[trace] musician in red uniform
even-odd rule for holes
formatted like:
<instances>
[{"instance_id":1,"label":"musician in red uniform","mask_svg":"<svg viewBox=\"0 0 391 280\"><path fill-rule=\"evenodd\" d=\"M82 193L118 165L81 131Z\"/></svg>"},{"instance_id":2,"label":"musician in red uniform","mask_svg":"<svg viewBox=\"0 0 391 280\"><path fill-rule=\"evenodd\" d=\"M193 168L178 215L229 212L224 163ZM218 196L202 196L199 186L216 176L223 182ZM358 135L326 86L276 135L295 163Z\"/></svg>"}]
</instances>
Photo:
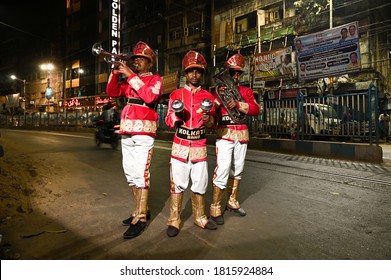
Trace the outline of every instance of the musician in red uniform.
<instances>
[{"instance_id":1,"label":"musician in red uniform","mask_svg":"<svg viewBox=\"0 0 391 280\"><path fill-rule=\"evenodd\" d=\"M201 88L200 81L206 70L207 64L203 56L198 52L191 50L184 57L182 61L186 83L184 87L176 90L171 93L169 101L169 109L165 119L166 123L170 128L177 128L173 141L170 164L171 195L170 204L170 215L168 221L167 235L172 238L179 233L181 221L180 217L184 192L188 187L191 179L191 195L193 220L196 225L205 229L214 230L218 228L213 222L209 221L204 212L205 206L204 195L208 185L206 128L210 128L215 127L216 117L215 111L213 107L214 97L211 93ZM183 101L183 110L179 111L173 109L173 103ZM209 101L211 108L207 110L201 108L204 101Z\"/></svg>"},{"instance_id":2,"label":"musician in red uniform","mask_svg":"<svg viewBox=\"0 0 391 280\"><path fill-rule=\"evenodd\" d=\"M127 103L122 112L121 117L119 132L122 136L122 160L123 168L128 185L131 187L134 197L136 206L130 217L122 222L129 227L123 235L125 239L133 238L141 234L146 226L147 219L149 219L148 200L148 193L150 186L150 168L152 152L154 145L154 138L156 135L158 120L158 115L155 110L158 101L162 93L162 78L157 74L152 74L151 69L156 60L156 56L153 50L144 42L138 42L134 48L133 55L131 58L136 69L132 70L125 63L121 62L118 68L113 70L109 78L106 91L108 96L115 97L125 96L127 99ZM126 78L125 82L119 84L119 77L122 73Z\"/></svg>"},{"instance_id":3,"label":"musician in red uniform","mask_svg":"<svg viewBox=\"0 0 391 280\"><path fill-rule=\"evenodd\" d=\"M234 122L221 102L219 98L216 98L216 110L219 116L219 124L216 131L216 151L217 161L213 178L213 196L210 211L211 218L216 224L220 225L224 224L222 205L222 198L226 187L228 199L226 209L239 216L245 216L246 212L240 206L238 199L238 194L240 182L242 176L249 137L248 129L245 118L241 118L239 123ZM261 110L255 100L251 89L247 87L239 85L240 80L245 64L244 57L240 54L235 54L226 61L226 65L229 69L230 75L240 95L237 99L231 99L226 102L226 107L229 109L237 108L241 115L253 116L257 116ZM219 94L224 94L224 86L222 86Z\"/></svg>"}]
</instances>

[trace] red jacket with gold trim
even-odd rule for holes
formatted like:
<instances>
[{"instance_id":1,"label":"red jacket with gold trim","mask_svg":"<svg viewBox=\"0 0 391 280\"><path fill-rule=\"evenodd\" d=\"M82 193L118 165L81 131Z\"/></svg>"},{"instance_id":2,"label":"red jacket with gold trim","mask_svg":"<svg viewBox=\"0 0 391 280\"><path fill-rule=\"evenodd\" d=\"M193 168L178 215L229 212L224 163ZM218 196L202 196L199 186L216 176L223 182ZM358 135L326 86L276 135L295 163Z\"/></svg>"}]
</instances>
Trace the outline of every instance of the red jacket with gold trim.
<instances>
[{"instance_id":1,"label":"red jacket with gold trim","mask_svg":"<svg viewBox=\"0 0 391 280\"><path fill-rule=\"evenodd\" d=\"M171 93L169 101L169 108L165 120L166 124L171 128L177 128L176 132L174 136L171 157L186 163L188 158L192 162L206 161L207 155L207 151L206 147L207 143L206 134L206 128L215 128L217 117L214 106L212 108L209 112L210 116L209 122L205 124L202 121L203 110L200 107L201 101L208 98L214 104L215 97L210 93L200 87L193 92L189 86L185 85L185 87L176 90ZM184 104L184 108L182 112L178 113L174 112L171 107L172 102L177 99L181 100Z\"/></svg>"},{"instance_id":2,"label":"red jacket with gold trim","mask_svg":"<svg viewBox=\"0 0 391 280\"><path fill-rule=\"evenodd\" d=\"M128 77L126 81L120 84L119 82L119 74L115 74L111 73L108 82L106 89L106 94L111 97L118 97L123 96L140 102L137 103L129 103L122 109L119 134L134 134L156 136L156 134L158 123L158 115L154 109L153 104L158 102L162 93L162 78L157 74L149 73L151 72L139 75L133 74Z\"/></svg>"},{"instance_id":3,"label":"red jacket with gold trim","mask_svg":"<svg viewBox=\"0 0 391 280\"><path fill-rule=\"evenodd\" d=\"M226 110L222 105L217 112L219 116L219 123L216 132L216 139L224 139L230 141L234 141L236 138L240 143L249 142L249 137L248 128L246 123L237 124L233 123L229 124L222 124L221 121L222 119L229 120L230 118ZM239 111L248 116L255 116L259 115L260 111L260 106L255 102L253 91L248 87L239 85L237 88L242 97L243 101L239 102L237 107ZM220 100L216 98L216 104L221 105Z\"/></svg>"}]
</instances>

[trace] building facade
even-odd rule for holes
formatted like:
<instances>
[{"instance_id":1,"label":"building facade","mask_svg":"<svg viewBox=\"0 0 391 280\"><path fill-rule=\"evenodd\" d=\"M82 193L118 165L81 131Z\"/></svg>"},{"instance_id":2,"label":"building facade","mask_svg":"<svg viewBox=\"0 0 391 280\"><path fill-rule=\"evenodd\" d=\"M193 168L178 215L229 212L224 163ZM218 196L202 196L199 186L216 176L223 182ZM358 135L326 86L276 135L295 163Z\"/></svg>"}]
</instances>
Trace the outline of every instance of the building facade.
<instances>
[{"instance_id":1,"label":"building facade","mask_svg":"<svg viewBox=\"0 0 391 280\"><path fill-rule=\"evenodd\" d=\"M379 90L383 108L391 109L388 101L391 85L391 32L389 19L390 3L384 0L362 1L350 2L334 0L330 11L330 1L323 0L315 1L325 4L317 6L305 4L311 1L275 0L165 0L145 0L140 2L115 0L105 1L67 0L63 2L64 15L59 34L55 43L45 44L41 42L23 52L16 53L11 51L12 46L24 50L22 38L12 38L1 43L1 48L6 50L7 60L0 59L0 70L3 76L16 73L18 77L26 81L25 85L20 83L1 80L2 96L22 91L22 86L25 86L24 96L28 108L32 110L47 110L47 104L52 111L83 107L92 110L96 109L96 97L103 98L111 65L104 60L105 55L92 56L91 49L95 42L100 42L104 51L111 53L125 53L131 55L134 45L139 41L144 41L156 51L158 59L154 71L174 82L174 86L166 87L165 98L175 88L183 85L181 61L186 51L193 50L201 52L208 60L208 70L203 83L206 88L214 85L213 76L220 71L226 59L237 51L246 57L247 65L242 82L252 87L260 100L269 90L306 88L308 94L319 95L334 93L345 93L365 90L373 83ZM360 71L343 75L312 80L301 81L296 75L272 78L256 82L256 61L261 54L288 49L292 63L296 62L296 53L294 42L298 37L325 31L352 22L357 22L361 64ZM56 66L50 73L37 67L37 58L43 63L48 60ZM53 93L52 98L47 98L44 91L48 84L48 74ZM296 72L299 66L295 65Z\"/></svg>"}]
</instances>

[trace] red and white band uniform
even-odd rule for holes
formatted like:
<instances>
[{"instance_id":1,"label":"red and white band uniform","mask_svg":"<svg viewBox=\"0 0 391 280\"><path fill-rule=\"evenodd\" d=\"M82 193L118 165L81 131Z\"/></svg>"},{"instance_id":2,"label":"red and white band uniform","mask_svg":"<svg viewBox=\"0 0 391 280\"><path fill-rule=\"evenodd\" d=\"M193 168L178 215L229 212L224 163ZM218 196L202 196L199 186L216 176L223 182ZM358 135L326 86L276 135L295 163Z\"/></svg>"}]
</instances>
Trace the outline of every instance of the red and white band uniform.
<instances>
[{"instance_id":1,"label":"red and white band uniform","mask_svg":"<svg viewBox=\"0 0 391 280\"><path fill-rule=\"evenodd\" d=\"M200 107L201 101L206 98L214 102L214 96L210 93L200 87L192 89L186 84L184 88L178 89L171 93L169 103L169 109L166 118L166 123L170 128L174 128L178 126L177 132L184 128L189 130L188 134L193 131L198 131L188 136L189 140L181 138L175 133L173 141L171 156L171 170L172 192L177 193L182 192L187 189L191 178L192 183L190 191L202 194L206 192L208 183L207 160L207 140L205 136L206 130L205 126L212 127L216 119L214 107L209 113L211 116L211 121L204 125L201 121L203 113ZM172 101L177 99L181 100L184 104L184 120L180 119L176 113L171 108Z\"/></svg>"},{"instance_id":2,"label":"red and white band uniform","mask_svg":"<svg viewBox=\"0 0 391 280\"><path fill-rule=\"evenodd\" d=\"M208 183L207 156L207 149L206 128L215 128L217 117L213 106L207 113L201 109L201 102L206 99L210 100L212 106L214 103L214 96L199 85L199 81L205 70L206 66L206 62L202 55L194 51L189 51L185 56L182 62L186 79L186 85L182 88L173 91L170 96L168 110L165 120L168 127L176 129L173 141L170 164L170 179L171 183L170 190L170 216L168 220L167 236L175 237L179 232L181 221L180 215L182 208L183 193L188 187L191 181L191 194L193 218L194 223L199 227L209 229L210 223L204 212L205 205L204 198ZM181 112L175 112L172 108L172 103L176 100L182 100L184 107ZM213 225L215 230L217 225Z\"/></svg>"},{"instance_id":3,"label":"red and white band uniform","mask_svg":"<svg viewBox=\"0 0 391 280\"><path fill-rule=\"evenodd\" d=\"M119 132L122 136L121 142L122 148L122 163L125 176L128 184L132 189L136 203L136 208L128 219L122 223L134 225L140 220L145 225L148 205L148 191L150 187L150 168L152 152L154 145L154 139L157 133L158 119L158 115L155 109L162 93L162 78L157 74L151 74L150 69L155 61L156 57L151 48L143 42L138 42L135 47L132 58L137 69L137 74L126 65L125 63L121 62L119 68L110 74L106 90L108 96L113 97L127 97L127 103L122 111ZM137 231L133 234L124 233L124 238L132 238L141 233ZM127 77L125 82L119 83L120 73Z\"/></svg>"},{"instance_id":4,"label":"red and white band uniform","mask_svg":"<svg viewBox=\"0 0 391 280\"><path fill-rule=\"evenodd\" d=\"M219 117L219 123L216 132L216 153L217 161L213 178L213 196L210 211L213 220L219 224L223 224L222 212L221 208L224 189L228 188L228 200L226 206L228 210L232 210L237 215L242 216L246 215L245 211L241 208L238 199L238 190L244 167L246 153L249 140L249 131L246 123L233 123L225 107L221 105L220 99L216 99L217 113ZM260 114L260 109L254 98L252 90L248 87L237 85L237 89L241 96L241 101L236 100L234 105L243 114L250 116L256 116ZM227 62L231 74L236 84L240 81L240 76L243 71L244 63L244 59L239 53L230 58ZM213 217L220 217L220 219L213 219Z\"/></svg>"},{"instance_id":5,"label":"red and white band uniform","mask_svg":"<svg viewBox=\"0 0 391 280\"><path fill-rule=\"evenodd\" d=\"M128 77L125 83L118 84L119 75L111 73L107 87L107 96L116 97L124 96L128 99L142 100L146 104L127 103L122 111L119 132L122 136L123 165L127 181L129 186L135 186L138 188L149 188L149 172L144 172L149 170L150 159L158 124L158 114L154 109L147 106L147 104L152 104L158 102L162 91L162 81L159 75L148 72L140 75L132 74Z\"/></svg>"}]
</instances>

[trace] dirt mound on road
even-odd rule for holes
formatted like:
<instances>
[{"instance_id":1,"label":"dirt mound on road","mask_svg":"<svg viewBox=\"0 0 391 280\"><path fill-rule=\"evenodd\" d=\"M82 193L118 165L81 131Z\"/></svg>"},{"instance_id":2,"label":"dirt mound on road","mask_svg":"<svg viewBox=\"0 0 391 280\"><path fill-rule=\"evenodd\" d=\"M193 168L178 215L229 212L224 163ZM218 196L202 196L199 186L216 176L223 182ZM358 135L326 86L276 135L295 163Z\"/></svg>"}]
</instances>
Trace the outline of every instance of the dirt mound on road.
<instances>
[{"instance_id":1,"label":"dirt mound on road","mask_svg":"<svg viewBox=\"0 0 391 280\"><path fill-rule=\"evenodd\" d=\"M31 218L34 213L34 202L41 200L47 200L52 192L49 187L50 185L50 179L47 170L49 170L49 163L41 162L34 162L30 157L25 154L20 154L13 149L11 144L7 145L4 139L1 139L4 150L4 156L0 158L0 233L2 236L0 251L0 255L1 259L18 259L20 255L10 240L14 238L20 238L20 234L23 230L24 221Z\"/></svg>"}]
</instances>

